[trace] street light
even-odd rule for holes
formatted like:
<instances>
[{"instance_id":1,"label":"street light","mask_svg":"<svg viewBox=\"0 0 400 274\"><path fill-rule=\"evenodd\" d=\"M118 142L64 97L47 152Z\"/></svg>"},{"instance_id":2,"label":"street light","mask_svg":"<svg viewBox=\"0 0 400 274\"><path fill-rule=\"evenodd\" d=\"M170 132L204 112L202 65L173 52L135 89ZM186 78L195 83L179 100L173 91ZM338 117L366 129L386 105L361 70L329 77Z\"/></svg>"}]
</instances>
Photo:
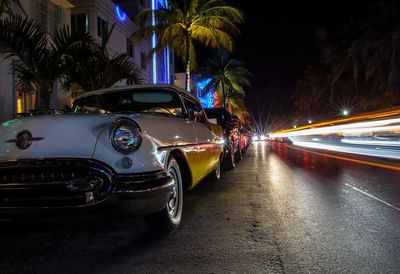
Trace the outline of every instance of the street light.
<instances>
[{"instance_id":1,"label":"street light","mask_svg":"<svg viewBox=\"0 0 400 274\"><path fill-rule=\"evenodd\" d=\"M345 110L342 111L342 114L345 116L349 115L349 111L345 109Z\"/></svg>"},{"instance_id":2,"label":"street light","mask_svg":"<svg viewBox=\"0 0 400 274\"><path fill-rule=\"evenodd\" d=\"M312 120L311 119L307 121L309 122L307 123L312 124Z\"/></svg>"}]
</instances>

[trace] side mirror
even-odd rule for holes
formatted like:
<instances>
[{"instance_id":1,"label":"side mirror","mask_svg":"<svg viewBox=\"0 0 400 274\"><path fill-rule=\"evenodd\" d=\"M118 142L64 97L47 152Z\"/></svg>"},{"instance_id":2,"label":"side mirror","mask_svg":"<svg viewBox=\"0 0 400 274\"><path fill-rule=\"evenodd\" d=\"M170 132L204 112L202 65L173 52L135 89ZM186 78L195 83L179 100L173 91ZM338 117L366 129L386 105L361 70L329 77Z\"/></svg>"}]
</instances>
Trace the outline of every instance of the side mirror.
<instances>
[{"instance_id":1,"label":"side mirror","mask_svg":"<svg viewBox=\"0 0 400 274\"><path fill-rule=\"evenodd\" d=\"M197 112L199 111L194 111L194 119L197 123L199 121L202 115L202 112L201 111Z\"/></svg>"},{"instance_id":2,"label":"side mirror","mask_svg":"<svg viewBox=\"0 0 400 274\"><path fill-rule=\"evenodd\" d=\"M194 111L193 109L189 109L189 114L191 119L193 119L196 123L202 115L202 112Z\"/></svg>"}]
</instances>

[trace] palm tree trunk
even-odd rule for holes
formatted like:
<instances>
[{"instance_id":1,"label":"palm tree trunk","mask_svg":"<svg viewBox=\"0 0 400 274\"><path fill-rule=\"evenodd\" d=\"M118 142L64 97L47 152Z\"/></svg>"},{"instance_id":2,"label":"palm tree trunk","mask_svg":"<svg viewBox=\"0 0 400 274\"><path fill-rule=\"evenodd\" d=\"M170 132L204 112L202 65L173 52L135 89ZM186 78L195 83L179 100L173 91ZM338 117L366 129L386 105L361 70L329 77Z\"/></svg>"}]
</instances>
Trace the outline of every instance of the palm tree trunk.
<instances>
[{"instance_id":1,"label":"palm tree trunk","mask_svg":"<svg viewBox=\"0 0 400 274\"><path fill-rule=\"evenodd\" d=\"M223 82L222 84L222 88L223 102L223 107L226 108L226 99L225 86Z\"/></svg>"},{"instance_id":2,"label":"palm tree trunk","mask_svg":"<svg viewBox=\"0 0 400 274\"><path fill-rule=\"evenodd\" d=\"M44 87L42 86L37 90L35 102L35 109L37 110L44 111L49 110L50 106L50 88Z\"/></svg>"},{"instance_id":3,"label":"palm tree trunk","mask_svg":"<svg viewBox=\"0 0 400 274\"><path fill-rule=\"evenodd\" d=\"M186 90L190 92L190 36L188 35L186 35Z\"/></svg>"}]
</instances>

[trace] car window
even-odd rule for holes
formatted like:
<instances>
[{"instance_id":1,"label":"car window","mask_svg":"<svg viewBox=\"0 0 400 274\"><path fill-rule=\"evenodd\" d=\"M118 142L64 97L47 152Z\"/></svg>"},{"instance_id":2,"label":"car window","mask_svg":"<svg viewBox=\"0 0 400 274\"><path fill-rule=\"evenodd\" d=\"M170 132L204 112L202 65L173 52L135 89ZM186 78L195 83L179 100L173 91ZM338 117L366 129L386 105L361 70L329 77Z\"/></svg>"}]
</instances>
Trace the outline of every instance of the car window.
<instances>
[{"instance_id":1,"label":"car window","mask_svg":"<svg viewBox=\"0 0 400 274\"><path fill-rule=\"evenodd\" d=\"M74 106L74 112L93 113L113 113L136 112L144 112L164 114L182 117L184 116L183 108L180 97L176 92L165 90L159 90L146 89L142 90L126 90L117 92L113 92L84 97L75 101Z\"/></svg>"},{"instance_id":2,"label":"car window","mask_svg":"<svg viewBox=\"0 0 400 274\"><path fill-rule=\"evenodd\" d=\"M201 105L191 100L184 98L184 101L187 109L189 113L189 117L191 120L195 120L195 118L194 114L197 113L198 115L196 120L197 122L201 122L206 124L206 118L202 108Z\"/></svg>"}]
</instances>

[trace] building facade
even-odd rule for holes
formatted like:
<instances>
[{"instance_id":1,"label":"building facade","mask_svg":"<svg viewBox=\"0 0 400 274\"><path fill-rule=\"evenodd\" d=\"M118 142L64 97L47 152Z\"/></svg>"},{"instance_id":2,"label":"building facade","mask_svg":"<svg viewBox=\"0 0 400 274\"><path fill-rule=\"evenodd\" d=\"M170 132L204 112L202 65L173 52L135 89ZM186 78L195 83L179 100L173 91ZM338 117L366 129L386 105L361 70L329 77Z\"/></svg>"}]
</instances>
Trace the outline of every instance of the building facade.
<instances>
[{"instance_id":1,"label":"building facade","mask_svg":"<svg viewBox=\"0 0 400 274\"><path fill-rule=\"evenodd\" d=\"M3 60L0 56L0 121L14 118L16 113L23 112L33 108L34 102L34 96L16 94L16 76L10 70L10 60ZM70 25L72 4L65 0L47 1L49 0L38 0L34 1L28 0L19 0L28 16L35 19L41 26L45 30L50 33L62 25ZM54 95L52 105L57 104L57 97ZM16 13L21 12L17 9L15 9Z\"/></svg>"},{"instance_id":2,"label":"building facade","mask_svg":"<svg viewBox=\"0 0 400 274\"><path fill-rule=\"evenodd\" d=\"M215 95L216 90L214 88L210 89L206 92L204 89L211 80L211 78L205 76L200 74L191 74L191 80L190 93L198 98L204 108L209 108L216 107L216 93ZM186 81L186 74L182 72L180 73L175 73L175 85L185 89Z\"/></svg>"},{"instance_id":3,"label":"building facade","mask_svg":"<svg viewBox=\"0 0 400 274\"><path fill-rule=\"evenodd\" d=\"M137 29L133 20L135 16L145 8L159 8L164 1L158 0L123 0L119 1L103 0L21 0L21 4L29 17L34 18L49 34L64 25L69 26L71 30L86 31L99 42L104 34L115 25L107 46L110 55L117 53L127 53L137 65L142 67L146 71L149 82L154 83L174 83L174 55L167 49L161 53L155 54L150 60L147 56L154 44L156 37L133 44L129 39ZM28 112L34 108L35 95L17 95L15 84L17 77L10 72L10 60L2 60L0 64L0 121L11 119L18 113ZM52 97L51 108L60 108L70 104L71 99L69 95L59 91L60 87L56 84ZM120 81L117 86L131 84L124 81Z\"/></svg>"}]
</instances>

